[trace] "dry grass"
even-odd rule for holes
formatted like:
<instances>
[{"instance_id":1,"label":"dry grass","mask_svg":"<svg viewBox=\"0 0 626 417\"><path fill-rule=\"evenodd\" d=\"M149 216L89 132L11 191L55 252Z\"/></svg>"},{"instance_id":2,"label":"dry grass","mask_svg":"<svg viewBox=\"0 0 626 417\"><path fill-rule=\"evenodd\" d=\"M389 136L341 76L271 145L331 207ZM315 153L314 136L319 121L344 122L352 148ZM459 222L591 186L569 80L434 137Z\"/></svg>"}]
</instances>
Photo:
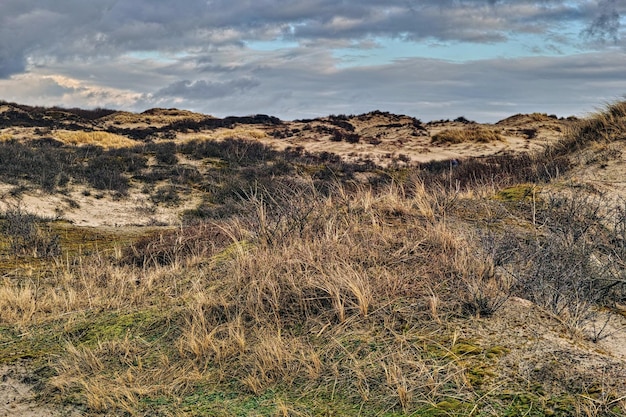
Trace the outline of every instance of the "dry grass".
<instances>
[{"instance_id":1,"label":"dry grass","mask_svg":"<svg viewBox=\"0 0 626 417\"><path fill-rule=\"evenodd\" d=\"M233 390L245 396L262 397L271 392L288 393L289 398L277 398L270 409L279 414L289 402L295 409L321 413L321 403L340 409L347 404L365 404L373 410L395 410L402 413L443 412L461 415L496 399L484 389L495 382L494 371L501 351L479 340L461 338L455 329L462 317L488 315L510 292L510 285L497 274L492 260L470 243L473 236L452 225L456 206L472 201L476 194L428 190L417 180L376 193L367 187L350 192L339 186L329 195L291 200L292 211L308 213L296 227L273 210L269 200L250 195L256 209L241 217L152 236L125 251L60 259L44 281L35 277L25 280L5 279L0 294L0 317L4 325L29 335L45 325L59 329L59 344L48 348L57 352L51 364L55 375L48 383L48 394L72 399L93 413L151 414L146 401L164 401L163 407L175 407L177 399L202 389Z\"/></svg>"},{"instance_id":2,"label":"dry grass","mask_svg":"<svg viewBox=\"0 0 626 417\"><path fill-rule=\"evenodd\" d=\"M189 140L205 140L209 141L216 140L234 139L257 140L268 138L268 135L263 130L242 126L235 126L237 127L219 129L209 132L204 132L199 135L193 135L189 136Z\"/></svg>"},{"instance_id":3,"label":"dry grass","mask_svg":"<svg viewBox=\"0 0 626 417\"><path fill-rule=\"evenodd\" d=\"M603 111L598 112L590 117L582 120L575 126L572 136L580 140L600 142L611 142L626 139L626 102L619 102L613 104L607 105Z\"/></svg>"},{"instance_id":4,"label":"dry grass","mask_svg":"<svg viewBox=\"0 0 626 417\"><path fill-rule=\"evenodd\" d=\"M499 141L503 141L504 140L500 134L496 130L480 126L474 126L462 129L446 129L432 136L432 143L439 144L456 144L470 142L487 143Z\"/></svg>"},{"instance_id":5,"label":"dry grass","mask_svg":"<svg viewBox=\"0 0 626 417\"><path fill-rule=\"evenodd\" d=\"M84 132L86 131L57 131L53 134L55 138L66 144L73 145L96 145L105 148L120 148L136 146L138 143L124 136L102 131Z\"/></svg>"},{"instance_id":6,"label":"dry grass","mask_svg":"<svg viewBox=\"0 0 626 417\"><path fill-rule=\"evenodd\" d=\"M152 111L141 113L140 114L120 111L112 114L101 119L102 121L106 121L118 125L122 125L145 124L153 126L162 126L183 120L198 121L205 119L207 116L205 115L188 111L172 109L153 109Z\"/></svg>"},{"instance_id":7,"label":"dry grass","mask_svg":"<svg viewBox=\"0 0 626 417\"><path fill-rule=\"evenodd\" d=\"M349 402L372 401L380 406L412 410L422 404L435 404L452 391L469 399L474 398L462 364L446 356L456 344L434 334L438 325L429 324L427 309L409 307L410 302L426 306L434 291L449 301L448 288L459 267L472 269L461 236L455 235L431 213L425 223L421 213L439 210L423 208L429 197L419 193L413 199L396 186L381 195L364 190L354 196L341 189L333 196L299 204L311 204L311 216L296 232L280 231L281 224L271 229L275 239L259 238L269 230L258 225L273 223L271 210L257 211L252 218L213 225L206 230L218 229L231 240L198 242L206 248L191 247L173 252L166 265L151 261L138 263L118 252L118 261L99 254L58 265L56 272L43 283L5 281L0 298L2 321L7 325L27 328L34 323L49 323L61 320L68 336L85 320L92 320L88 334L63 346L50 385L65 395L77 392L81 402L94 411L140 409L140 399L183 392L194 384L209 380L212 385L234 380L239 389L257 396L275 387L310 390L325 397L334 390ZM176 330L160 343L148 343L136 327L144 321L167 322ZM137 247L159 254L168 237L154 237L155 246L143 244ZM436 314L444 318L456 309L448 301ZM399 212L409 223L399 227L394 225ZM187 231L180 231L176 240L183 249ZM406 323L423 320L423 326L406 328ZM440 352L437 359L427 359L429 350ZM244 244L243 237L251 238L252 244Z\"/></svg>"},{"instance_id":8,"label":"dry grass","mask_svg":"<svg viewBox=\"0 0 626 417\"><path fill-rule=\"evenodd\" d=\"M592 207L584 200L532 201L513 193L511 199L497 199L495 184L464 188L426 183L418 174L408 173L402 180L377 188L354 184L327 184L323 191L309 183L296 193L291 189L247 190L241 194L246 209L228 219L196 224L145 236L123 250L67 253L52 259L42 270L32 266L5 278L0 289L1 358L30 357L50 375L44 382L46 398L75 403L88 413L119 415L534 415L541 415L554 408L566 415L623 415L626 411L619 378L596 373L593 362L576 389L555 383L557 376L572 370L558 359L564 348L557 347L529 369L526 338L510 361L518 368L499 364L509 350L502 347L508 336L543 338L522 326L511 330L496 314L510 297L549 293L557 269L567 278L575 276L557 261L564 252L554 242L586 249L567 252L578 259L583 253L592 267L580 275L587 293L598 279L583 281L596 265L611 259L626 259L626 250L619 252L605 236L616 235L600 219L583 213ZM566 324L567 319L541 305L541 314L524 316L533 331L546 320ZM543 288L522 278L538 276L542 272ZM594 241L601 242L603 253L588 251ZM534 260L552 253L556 256L538 265ZM561 326L553 339L566 338Z\"/></svg>"}]
</instances>

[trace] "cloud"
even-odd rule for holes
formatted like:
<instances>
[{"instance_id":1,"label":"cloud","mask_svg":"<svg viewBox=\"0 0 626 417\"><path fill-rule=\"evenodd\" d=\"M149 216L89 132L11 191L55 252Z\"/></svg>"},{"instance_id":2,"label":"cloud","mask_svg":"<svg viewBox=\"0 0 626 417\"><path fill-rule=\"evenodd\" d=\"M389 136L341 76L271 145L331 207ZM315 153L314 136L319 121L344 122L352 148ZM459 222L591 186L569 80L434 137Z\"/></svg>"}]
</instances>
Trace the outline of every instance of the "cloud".
<instances>
[{"instance_id":1,"label":"cloud","mask_svg":"<svg viewBox=\"0 0 626 417\"><path fill-rule=\"evenodd\" d=\"M611 41L615 43L619 42L620 18L620 14L618 10L616 0L601 0L598 4L598 14L583 32L585 36L603 41Z\"/></svg>"},{"instance_id":2,"label":"cloud","mask_svg":"<svg viewBox=\"0 0 626 417\"><path fill-rule=\"evenodd\" d=\"M99 107L122 108L130 108L137 103L142 95L135 92L116 88L99 86L77 79L61 76L54 76L31 73L16 75L4 80L0 79L0 90L2 99L4 100L22 103L31 103L41 105L59 105L67 107L78 107L92 108Z\"/></svg>"},{"instance_id":3,"label":"cloud","mask_svg":"<svg viewBox=\"0 0 626 417\"><path fill-rule=\"evenodd\" d=\"M460 63L420 58L408 58L383 65L333 69L333 58L327 50L295 51L289 54L285 51L270 51L258 54L249 63L231 68L227 75L198 73L191 60L174 75L156 63L144 62L140 69L133 60L116 65L117 72L107 77L110 70L104 60L91 66L87 63L76 65L75 74L62 77L38 72L42 69L0 81L0 96L6 100L45 105L63 105L69 107L108 107L139 111L152 107L179 107L219 116L265 113L285 119L306 118L331 114L357 114L377 109L410 115L426 120L463 116L480 121L496 121L515 113L546 112L566 116L592 110L606 101L617 99L626 89L623 70L626 66L626 54L593 53L571 56L478 60ZM247 54L242 49L238 54L209 54L218 66L227 58L237 60ZM85 77L91 71L93 78Z\"/></svg>"},{"instance_id":4,"label":"cloud","mask_svg":"<svg viewBox=\"0 0 626 417\"><path fill-rule=\"evenodd\" d=\"M171 97L179 97L192 100L196 100L220 98L236 94L240 94L260 85L259 81L251 78L242 78L223 82L215 82L204 80L188 81L190 80L177 81L164 88L157 91L154 95L155 99Z\"/></svg>"},{"instance_id":5,"label":"cloud","mask_svg":"<svg viewBox=\"0 0 626 417\"><path fill-rule=\"evenodd\" d=\"M516 34L530 33L541 34L572 25L587 25L585 35L615 41L619 39L620 15L626 5L615 0L601 0L598 7L591 7L589 0L456 0L390 0L383 2L372 0L348 0L340 2L333 0L187 0L183 2L171 0L136 0L130 1L102 0L97 2L74 0L3 0L0 4L0 78L27 70L29 62L35 64L51 59L62 60L78 57L85 59L103 56L115 58L132 51L191 52L232 45L242 46L244 41L289 39L302 43L330 40L368 41L376 37L398 38L413 42L428 40L479 43L502 43Z\"/></svg>"},{"instance_id":6,"label":"cloud","mask_svg":"<svg viewBox=\"0 0 626 417\"><path fill-rule=\"evenodd\" d=\"M11 53L8 51L0 51L0 79L4 78L8 78L9 76L23 72L26 66L26 62L25 58L22 54L16 53Z\"/></svg>"}]
</instances>

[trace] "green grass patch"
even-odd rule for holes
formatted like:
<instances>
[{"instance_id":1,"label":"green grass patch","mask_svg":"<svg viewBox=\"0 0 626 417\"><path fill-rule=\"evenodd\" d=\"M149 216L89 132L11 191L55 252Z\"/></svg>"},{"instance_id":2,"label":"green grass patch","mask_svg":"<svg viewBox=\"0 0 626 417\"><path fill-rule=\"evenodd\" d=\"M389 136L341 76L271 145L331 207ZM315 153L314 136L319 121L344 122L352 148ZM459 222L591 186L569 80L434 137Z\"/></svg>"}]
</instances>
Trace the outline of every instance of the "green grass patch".
<instances>
[{"instance_id":1,"label":"green grass patch","mask_svg":"<svg viewBox=\"0 0 626 417\"><path fill-rule=\"evenodd\" d=\"M165 341L171 340L176 332L176 327L169 321L172 313L153 309L128 312L117 312L87 315L83 319L79 320L65 332L65 337L74 344L89 346L95 346L101 342L124 339L125 337L140 338L148 342Z\"/></svg>"},{"instance_id":2,"label":"green grass patch","mask_svg":"<svg viewBox=\"0 0 626 417\"><path fill-rule=\"evenodd\" d=\"M519 184L514 186L508 187L498 192L495 197L496 200L507 202L532 201L537 199L537 194L539 194L540 190L536 185L532 184Z\"/></svg>"}]
</instances>

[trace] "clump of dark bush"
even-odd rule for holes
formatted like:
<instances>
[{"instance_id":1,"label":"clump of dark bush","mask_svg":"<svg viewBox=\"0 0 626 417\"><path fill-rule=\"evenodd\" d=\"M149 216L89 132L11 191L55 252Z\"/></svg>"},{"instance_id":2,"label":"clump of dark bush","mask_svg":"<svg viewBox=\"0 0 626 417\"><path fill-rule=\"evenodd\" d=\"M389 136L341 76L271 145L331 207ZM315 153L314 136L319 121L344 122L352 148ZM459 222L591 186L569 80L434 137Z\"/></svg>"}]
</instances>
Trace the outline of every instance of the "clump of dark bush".
<instances>
[{"instance_id":1,"label":"clump of dark bush","mask_svg":"<svg viewBox=\"0 0 626 417\"><path fill-rule=\"evenodd\" d=\"M130 186L128 178L123 175L123 166L118 160L107 155L103 155L90 160L82 173L86 181L95 188L101 190L107 190L118 191L125 194Z\"/></svg>"},{"instance_id":2,"label":"clump of dark bush","mask_svg":"<svg viewBox=\"0 0 626 417\"><path fill-rule=\"evenodd\" d=\"M261 143L253 141L248 141L240 139L227 139L221 142L211 141L191 141L179 146L179 152L195 159L214 158L222 159L230 164L237 165L246 165L262 163L276 158L279 152Z\"/></svg>"},{"instance_id":3,"label":"clump of dark bush","mask_svg":"<svg viewBox=\"0 0 626 417\"><path fill-rule=\"evenodd\" d=\"M93 121L115 112L114 110L104 109L85 110L75 108L67 109L56 107L49 108L45 107L36 107L0 101L0 104L8 105L11 108L0 115L0 126L10 126L31 127L46 128L50 129L55 128L61 128L69 130L83 130L87 126L93 125Z\"/></svg>"},{"instance_id":4,"label":"clump of dark bush","mask_svg":"<svg viewBox=\"0 0 626 417\"><path fill-rule=\"evenodd\" d=\"M132 179L148 184L153 184L160 181L169 180L172 173L171 167L160 167L156 166L137 174L133 175Z\"/></svg>"},{"instance_id":5,"label":"clump of dark bush","mask_svg":"<svg viewBox=\"0 0 626 417\"><path fill-rule=\"evenodd\" d=\"M0 218L2 219L1 227L2 233L9 239L9 246L12 253L19 256L48 257L56 256L61 253L60 236L52 231L48 228L43 227L44 220L36 215L28 213L22 210L20 206L7 209Z\"/></svg>"},{"instance_id":6,"label":"clump of dark bush","mask_svg":"<svg viewBox=\"0 0 626 417\"><path fill-rule=\"evenodd\" d=\"M360 135L352 133L347 133L343 131L339 130L334 130L330 139L331 141L338 142L344 141L350 143L358 143L360 139Z\"/></svg>"},{"instance_id":7,"label":"clump of dark bush","mask_svg":"<svg viewBox=\"0 0 626 417\"><path fill-rule=\"evenodd\" d=\"M169 178L174 184L185 185L191 185L202 181L202 175L198 169L198 168L191 166L185 166L178 165L171 167Z\"/></svg>"},{"instance_id":8,"label":"clump of dark bush","mask_svg":"<svg viewBox=\"0 0 626 417\"><path fill-rule=\"evenodd\" d=\"M126 194L130 185L127 173L136 173L146 167L147 163L146 157L135 152L131 149L126 148L122 149L111 150L88 159L79 172L79 176L90 184L96 189L116 191L124 195Z\"/></svg>"},{"instance_id":9,"label":"clump of dark bush","mask_svg":"<svg viewBox=\"0 0 626 417\"><path fill-rule=\"evenodd\" d=\"M436 184L449 183L462 188L478 185L496 184L500 186L511 184L527 182L540 182L547 181L557 178L571 168L572 164L566 156L532 155L524 153L513 155L499 155L482 158L475 158L458 161L436 161L420 164L418 168L425 183L430 184Z\"/></svg>"},{"instance_id":10,"label":"clump of dark bush","mask_svg":"<svg viewBox=\"0 0 626 417\"><path fill-rule=\"evenodd\" d=\"M353 132L355 131L355 127L347 120L349 120L347 116L343 115L338 115L340 116L329 116L329 122L333 125L338 127L348 132Z\"/></svg>"},{"instance_id":11,"label":"clump of dark bush","mask_svg":"<svg viewBox=\"0 0 626 417\"><path fill-rule=\"evenodd\" d=\"M460 116L453 120L456 122L464 124L476 124L476 122L468 119L463 116Z\"/></svg>"},{"instance_id":12,"label":"clump of dark bush","mask_svg":"<svg viewBox=\"0 0 626 417\"><path fill-rule=\"evenodd\" d=\"M151 195L150 200L155 204L162 204L168 206L177 206L180 202L180 197L178 191L176 187L172 185L167 185L165 186L157 187L153 194Z\"/></svg>"},{"instance_id":13,"label":"clump of dark bush","mask_svg":"<svg viewBox=\"0 0 626 417\"><path fill-rule=\"evenodd\" d=\"M168 265L184 261L192 257L201 257L208 258L220 249L225 247L232 241L231 237L226 235L219 227L205 223L198 223L173 231L167 231L141 239L125 250L121 262L125 264L130 264L144 267L158 265Z\"/></svg>"},{"instance_id":14,"label":"clump of dark bush","mask_svg":"<svg viewBox=\"0 0 626 417\"><path fill-rule=\"evenodd\" d=\"M27 145L16 141L0 142L0 177L4 181L11 184L17 184L21 181L28 181L40 187L47 192L53 192L57 187L66 185L71 175L72 164L75 156L73 152L58 148L55 144L39 143L36 148Z\"/></svg>"},{"instance_id":15,"label":"clump of dark bush","mask_svg":"<svg viewBox=\"0 0 626 417\"><path fill-rule=\"evenodd\" d=\"M163 130L151 126L143 128L120 128L112 126L107 129L107 132L125 136L131 139L139 141L148 142L157 137L159 132Z\"/></svg>"},{"instance_id":16,"label":"clump of dark bush","mask_svg":"<svg viewBox=\"0 0 626 417\"><path fill-rule=\"evenodd\" d=\"M171 142L161 142L163 143L155 144L147 149L154 150L156 159L158 163L168 165L174 165L178 163L178 158L176 155L177 148L175 143Z\"/></svg>"},{"instance_id":17,"label":"clump of dark bush","mask_svg":"<svg viewBox=\"0 0 626 417\"><path fill-rule=\"evenodd\" d=\"M64 146L64 143L53 138L47 137L43 137L45 138L41 138L35 139L30 141L30 143L33 147L40 148L48 148L52 147L55 148L59 148Z\"/></svg>"},{"instance_id":18,"label":"clump of dark bush","mask_svg":"<svg viewBox=\"0 0 626 417\"><path fill-rule=\"evenodd\" d=\"M526 139L532 139L536 137L538 132L537 133L537 129L533 128L530 128L526 129L521 129L518 131L526 137Z\"/></svg>"},{"instance_id":19,"label":"clump of dark bush","mask_svg":"<svg viewBox=\"0 0 626 417\"><path fill-rule=\"evenodd\" d=\"M103 108L88 109L74 108L68 108L68 109L56 107L52 107L49 111L54 111L61 112L66 114L69 113L78 117L78 120L82 119L84 120L93 121L98 119L112 114L118 112L115 110Z\"/></svg>"},{"instance_id":20,"label":"clump of dark bush","mask_svg":"<svg viewBox=\"0 0 626 417\"><path fill-rule=\"evenodd\" d=\"M482 239L483 248L490 256L497 271L509 284L508 293L532 301L558 316L571 326L579 328L595 316L600 307L624 301L626 297L626 275L622 269L626 258L626 211L621 207L615 208L605 200L577 195L551 195L535 201L519 201L511 205L517 216L526 217L529 222L533 222L533 230L518 230L510 229L503 233L489 232Z\"/></svg>"}]
</instances>

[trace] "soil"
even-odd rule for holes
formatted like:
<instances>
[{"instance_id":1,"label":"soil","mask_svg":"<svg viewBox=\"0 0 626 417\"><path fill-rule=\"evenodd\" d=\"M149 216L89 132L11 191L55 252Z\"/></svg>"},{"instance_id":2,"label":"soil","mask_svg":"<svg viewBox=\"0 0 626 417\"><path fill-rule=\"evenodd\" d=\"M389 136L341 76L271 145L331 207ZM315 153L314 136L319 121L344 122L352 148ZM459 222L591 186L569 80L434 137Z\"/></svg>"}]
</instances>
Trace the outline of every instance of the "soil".
<instances>
[{"instance_id":1,"label":"soil","mask_svg":"<svg viewBox=\"0 0 626 417\"><path fill-rule=\"evenodd\" d=\"M22 365L0 366L0 417L76 417L80 416L79 412L68 408L64 409L59 409L46 405L45 402L38 398L34 389L35 385L28 371Z\"/></svg>"}]
</instances>

